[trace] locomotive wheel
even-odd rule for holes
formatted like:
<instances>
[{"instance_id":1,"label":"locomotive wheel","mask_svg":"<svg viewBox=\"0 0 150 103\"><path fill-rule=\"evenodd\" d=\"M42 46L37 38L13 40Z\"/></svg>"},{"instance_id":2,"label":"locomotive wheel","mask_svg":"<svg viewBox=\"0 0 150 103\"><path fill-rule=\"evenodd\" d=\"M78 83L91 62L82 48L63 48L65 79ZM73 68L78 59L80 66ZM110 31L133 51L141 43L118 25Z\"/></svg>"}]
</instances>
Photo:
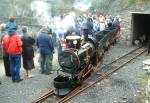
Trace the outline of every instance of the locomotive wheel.
<instances>
[{"instance_id":1,"label":"locomotive wheel","mask_svg":"<svg viewBox=\"0 0 150 103\"><path fill-rule=\"evenodd\" d=\"M81 86L83 83L87 78L82 78L80 82L77 84Z\"/></svg>"},{"instance_id":2,"label":"locomotive wheel","mask_svg":"<svg viewBox=\"0 0 150 103\"><path fill-rule=\"evenodd\" d=\"M110 43L108 46L108 51L110 49L111 45Z\"/></svg>"},{"instance_id":3,"label":"locomotive wheel","mask_svg":"<svg viewBox=\"0 0 150 103\"><path fill-rule=\"evenodd\" d=\"M114 45L118 42L117 41L115 38L114 41L113 40L112 45Z\"/></svg>"},{"instance_id":4,"label":"locomotive wheel","mask_svg":"<svg viewBox=\"0 0 150 103\"><path fill-rule=\"evenodd\" d=\"M108 51L110 46L109 47L110 43L108 42L106 42L105 49L104 50L105 52Z\"/></svg>"},{"instance_id":5,"label":"locomotive wheel","mask_svg":"<svg viewBox=\"0 0 150 103\"><path fill-rule=\"evenodd\" d=\"M114 42L114 44L117 44L117 39L115 39Z\"/></svg>"},{"instance_id":6,"label":"locomotive wheel","mask_svg":"<svg viewBox=\"0 0 150 103\"><path fill-rule=\"evenodd\" d=\"M105 49L105 52L107 52L109 48L107 47L105 47L104 51Z\"/></svg>"},{"instance_id":7,"label":"locomotive wheel","mask_svg":"<svg viewBox=\"0 0 150 103\"><path fill-rule=\"evenodd\" d=\"M92 75L90 74L94 71L92 71L87 75L85 77L81 77L89 70L84 70L80 76L78 80L79 80L77 83L78 86L81 86L86 79L90 76Z\"/></svg>"},{"instance_id":8,"label":"locomotive wheel","mask_svg":"<svg viewBox=\"0 0 150 103\"><path fill-rule=\"evenodd\" d=\"M80 81L76 84L79 86L81 86L83 83L90 75L88 77L88 75L84 78L80 77Z\"/></svg>"},{"instance_id":9,"label":"locomotive wheel","mask_svg":"<svg viewBox=\"0 0 150 103\"><path fill-rule=\"evenodd\" d=\"M101 62L102 58L103 60L104 55L104 51L103 50L99 58Z\"/></svg>"}]
</instances>

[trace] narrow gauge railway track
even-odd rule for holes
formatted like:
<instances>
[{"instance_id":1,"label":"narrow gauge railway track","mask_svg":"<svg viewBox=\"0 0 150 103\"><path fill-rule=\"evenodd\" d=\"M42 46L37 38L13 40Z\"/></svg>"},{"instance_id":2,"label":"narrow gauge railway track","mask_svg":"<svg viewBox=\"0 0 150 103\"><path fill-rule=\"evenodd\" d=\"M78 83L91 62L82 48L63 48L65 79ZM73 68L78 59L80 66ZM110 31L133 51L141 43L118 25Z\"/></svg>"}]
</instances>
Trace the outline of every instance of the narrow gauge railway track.
<instances>
[{"instance_id":1,"label":"narrow gauge railway track","mask_svg":"<svg viewBox=\"0 0 150 103\"><path fill-rule=\"evenodd\" d=\"M56 90L52 90L48 92L36 100L31 103L43 103L41 102L46 103L65 103L71 99L85 90L89 88L95 84L99 82L112 74L127 64L131 61L139 56L145 52L146 52L147 49L145 48L137 48L120 57L106 65L102 67L101 66L101 70L96 72L88 79L84 82L82 86L78 87L71 92L66 95L66 96L62 98L58 98L56 97L54 91ZM98 67L100 64L97 66ZM49 102L46 102L47 101Z\"/></svg>"},{"instance_id":2,"label":"narrow gauge railway track","mask_svg":"<svg viewBox=\"0 0 150 103\"><path fill-rule=\"evenodd\" d=\"M53 96L54 94L55 89L54 89L52 90L51 90L47 92L37 99L34 101L30 103L41 103L46 99L49 97Z\"/></svg>"}]
</instances>

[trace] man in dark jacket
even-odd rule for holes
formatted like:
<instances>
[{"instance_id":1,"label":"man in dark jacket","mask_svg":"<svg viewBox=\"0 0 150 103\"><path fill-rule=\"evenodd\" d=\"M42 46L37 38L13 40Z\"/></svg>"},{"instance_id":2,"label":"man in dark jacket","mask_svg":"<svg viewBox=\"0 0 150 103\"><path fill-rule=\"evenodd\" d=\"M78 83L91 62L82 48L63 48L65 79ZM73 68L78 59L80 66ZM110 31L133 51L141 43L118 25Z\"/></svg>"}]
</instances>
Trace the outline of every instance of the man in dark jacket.
<instances>
[{"instance_id":1,"label":"man in dark jacket","mask_svg":"<svg viewBox=\"0 0 150 103\"><path fill-rule=\"evenodd\" d=\"M51 74L52 66L53 53L54 49L53 43L52 36L48 34L48 27L43 27L39 33L37 39L37 47L39 48L40 54L40 59L41 59L40 61L41 73L48 74L46 75Z\"/></svg>"}]
</instances>

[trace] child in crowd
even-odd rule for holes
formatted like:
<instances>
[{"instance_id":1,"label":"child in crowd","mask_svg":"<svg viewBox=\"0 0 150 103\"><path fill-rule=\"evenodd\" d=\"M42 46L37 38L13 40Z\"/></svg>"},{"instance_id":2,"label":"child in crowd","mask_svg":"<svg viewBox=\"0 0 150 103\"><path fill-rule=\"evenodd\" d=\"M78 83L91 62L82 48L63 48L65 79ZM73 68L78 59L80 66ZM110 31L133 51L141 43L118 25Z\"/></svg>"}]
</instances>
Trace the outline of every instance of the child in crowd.
<instances>
[{"instance_id":1,"label":"child in crowd","mask_svg":"<svg viewBox=\"0 0 150 103\"><path fill-rule=\"evenodd\" d=\"M9 21L6 26L6 28L8 32L9 35L14 34L15 34L16 31L18 27L17 26L15 22L15 20L12 16L9 20Z\"/></svg>"}]
</instances>

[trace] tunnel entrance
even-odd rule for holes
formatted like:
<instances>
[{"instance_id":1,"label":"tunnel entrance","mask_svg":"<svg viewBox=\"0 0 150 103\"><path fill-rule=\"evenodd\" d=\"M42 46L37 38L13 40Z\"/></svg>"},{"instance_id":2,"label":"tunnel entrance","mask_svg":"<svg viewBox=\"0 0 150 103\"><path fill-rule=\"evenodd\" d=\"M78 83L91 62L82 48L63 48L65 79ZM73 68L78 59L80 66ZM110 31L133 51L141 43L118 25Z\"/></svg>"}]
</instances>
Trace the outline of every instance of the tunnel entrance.
<instances>
[{"instance_id":1,"label":"tunnel entrance","mask_svg":"<svg viewBox=\"0 0 150 103\"><path fill-rule=\"evenodd\" d=\"M132 27L131 26L132 30L132 44L134 44L135 40L139 40L141 44L142 42L143 45L147 45L148 41L149 39L150 41L150 14L143 13L139 13L133 12L131 13L132 15L132 22L131 20L132 25L131 23Z\"/></svg>"}]
</instances>

